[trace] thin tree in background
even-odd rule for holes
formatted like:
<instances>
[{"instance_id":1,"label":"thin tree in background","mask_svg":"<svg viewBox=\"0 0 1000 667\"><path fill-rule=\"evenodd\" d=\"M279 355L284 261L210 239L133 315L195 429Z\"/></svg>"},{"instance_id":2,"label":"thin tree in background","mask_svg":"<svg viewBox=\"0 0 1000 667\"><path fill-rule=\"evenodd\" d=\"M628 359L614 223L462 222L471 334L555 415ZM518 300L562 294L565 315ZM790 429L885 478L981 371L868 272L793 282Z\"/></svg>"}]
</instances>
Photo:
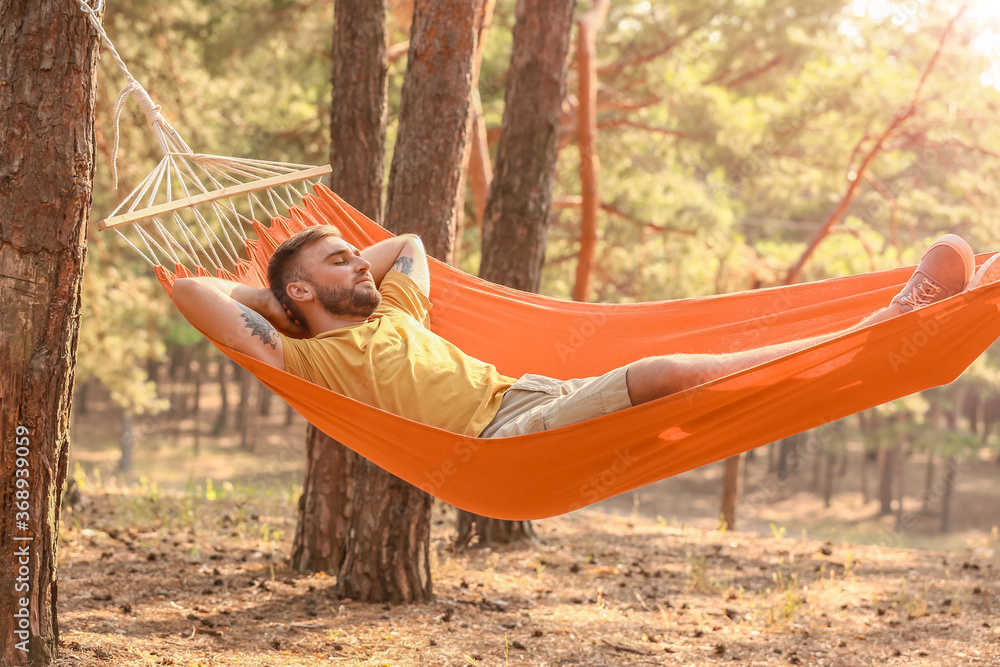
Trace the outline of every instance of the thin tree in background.
<instances>
[{"instance_id":1,"label":"thin tree in background","mask_svg":"<svg viewBox=\"0 0 1000 667\"><path fill-rule=\"evenodd\" d=\"M482 258L479 275L486 280L530 292L537 292L540 286L558 146L561 107L566 85L566 58L569 46L575 0L518 0L512 52L495 173L484 212ZM477 534L481 543L506 542L535 537L530 522L503 521L460 511L458 518L457 544L466 545Z\"/></svg>"},{"instance_id":2,"label":"thin tree in background","mask_svg":"<svg viewBox=\"0 0 1000 667\"><path fill-rule=\"evenodd\" d=\"M737 508L740 492L740 468L742 461L742 453L726 459L724 464L723 485L721 504L721 521L728 530L735 530L737 526Z\"/></svg>"},{"instance_id":3,"label":"thin tree in background","mask_svg":"<svg viewBox=\"0 0 1000 667\"><path fill-rule=\"evenodd\" d=\"M0 138L0 358L0 417L3 511L0 522L0 665L46 665L56 657L58 637L56 569L61 497L67 470L69 443L69 415L72 398L86 232L94 173L94 111L98 38L76 4L59 0L0 0Z\"/></svg>"},{"instance_id":4,"label":"thin tree in background","mask_svg":"<svg viewBox=\"0 0 1000 667\"><path fill-rule=\"evenodd\" d=\"M597 178L599 162L596 153L597 127L597 83L596 36L599 29L606 19L609 8L609 0L594 0L592 7L578 19L576 58L578 80L577 141L580 158L579 170L582 202L579 258L572 296L575 301L587 301L597 239L597 214L600 207Z\"/></svg>"}]
</instances>

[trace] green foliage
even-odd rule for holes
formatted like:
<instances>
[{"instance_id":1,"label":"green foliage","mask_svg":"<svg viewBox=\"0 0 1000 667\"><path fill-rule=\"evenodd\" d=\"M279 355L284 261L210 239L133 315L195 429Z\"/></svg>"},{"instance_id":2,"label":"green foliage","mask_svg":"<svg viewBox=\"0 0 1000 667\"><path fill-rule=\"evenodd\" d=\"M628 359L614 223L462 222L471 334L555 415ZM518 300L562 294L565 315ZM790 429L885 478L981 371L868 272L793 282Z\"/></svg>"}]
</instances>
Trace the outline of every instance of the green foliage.
<instances>
[{"instance_id":1,"label":"green foliage","mask_svg":"<svg viewBox=\"0 0 1000 667\"><path fill-rule=\"evenodd\" d=\"M719 1L615 0L598 36L600 197L603 203L591 299L620 302L708 295L779 283L847 191L861 161L896 118L906 116L881 146L847 211L807 265L801 279L811 280L914 263L938 234L956 230L982 250L1000 246L1000 230L990 218L1000 203L997 113L1000 91L988 84L997 67L976 44L977 33L997 29L981 19L960 21L917 98L916 92L950 17L950 8L936 3L861 3L838 0ZM182 0L167 4L145 0L123 0L109 6L105 24L122 55L172 123L196 151L312 163L324 162L327 154L332 4L305 0ZM81 366L97 370L109 336L123 349L135 347L127 366L154 352L146 337L188 344L198 336L178 318L131 251L113 235L101 235L102 262L86 272L88 313L122 311L113 334L86 320L81 337ZM121 119L120 190L110 186L113 102L124 79L108 58L100 72L104 93L97 108L99 159L93 217L102 218L161 155L145 120L130 103ZM500 126L516 1L498 0L485 51L479 84L488 126ZM579 210L563 207L552 212L542 292L567 297L574 283ZM559 156L554 198L579 194L578 156L570 131ZM930 416L924 399L914 398L883 408L883 424L917 430ZM961 381L985 400L1000 393L992 356ZM405 58L390 65L388 151L395 135ZM475 230L466 230L460 266L475 272L480 252ZM565 121L573 123L576 101L575 43L571 48ZM121 280L148 300L120 303L106 285ZM145 405L138 374L119 396L129 406ZM390 40L395 43L408 37L390 18Z\"/></svg>"},{"instance_id":2,"label":"green foliage","mask_svg":"<svg viewBox=\"0 0 1000 667\"><path fill-rule=\"evenodd\" d=\"M131 414L155 414L167 408L167 402L157 397L155 384L148 379L144 367L146 359L163 359L166 350L157 327L170 305L156 284L132 273L128 269L108 264L90 255L83 290L80 337L77 367L77 381L84 382L92 377L100 380L111 392L113 400Z\"/></svg>"}]
</instances>

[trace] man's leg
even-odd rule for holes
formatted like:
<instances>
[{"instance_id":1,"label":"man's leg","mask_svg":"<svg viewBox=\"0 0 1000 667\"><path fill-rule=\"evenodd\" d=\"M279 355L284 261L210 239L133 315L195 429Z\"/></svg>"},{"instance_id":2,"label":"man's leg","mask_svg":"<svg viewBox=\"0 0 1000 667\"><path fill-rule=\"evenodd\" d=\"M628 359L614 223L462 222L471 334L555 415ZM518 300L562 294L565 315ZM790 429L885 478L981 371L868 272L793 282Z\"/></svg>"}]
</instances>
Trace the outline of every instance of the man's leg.
<instances>
[{"instance_id":1,"label":"man's leg","mask_svg":"<svg viewBox=\"0 0 1000 667\"><path fill-rule=\"evenodd\" d=\"M626 378L630 400L636 405L672 394L781 357L820 343L848 331L889 319L898 315L960 293L973 278L974 256L971 249L961 238L949 234L936 241L924 256L910 280L899 294L884 308L847 330L771 346L725 354L677 354L645 358L629 365Z\"/></svg>"}]
</instances>

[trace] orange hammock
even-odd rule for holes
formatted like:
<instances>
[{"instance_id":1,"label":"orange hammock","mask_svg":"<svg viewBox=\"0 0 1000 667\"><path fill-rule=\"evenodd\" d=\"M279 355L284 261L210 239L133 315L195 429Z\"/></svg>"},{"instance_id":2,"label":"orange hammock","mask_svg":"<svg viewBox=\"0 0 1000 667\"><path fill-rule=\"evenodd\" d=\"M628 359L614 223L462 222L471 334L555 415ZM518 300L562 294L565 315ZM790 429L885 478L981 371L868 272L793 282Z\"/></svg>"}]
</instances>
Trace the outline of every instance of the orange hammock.
<instances>
[{"instance_id":1,"label":"orange hammock","mask_svg":"<svg viewBox=\"0 0 1000 667\"><path fill-rule=\"evenodd\" d=\"M489 440L462 436L414 422L361 404L215 343L323 431L385 469L453 505L483 515L512 520L535 519L560 514L843 417L890 400L952 381L1000 335L1000 284L992 284L666 398L570 426L531 435ZM493 285L432 260L432 329L470 354L495 364L500 372L516 377L528 371L563 378L596 375L644 356L682 352L722 353L842 330L888 303L913 272L908 268L722 296L640 304L594 304L567 302ZM251 261L239 260L235 275L219 270L219 276L261 287L268 256L285 237L310 224L337 224L345 238L361 248L390 235L321 185L284 219L275 219L270 228L254 222L258 239L246 242ZM159 266L156 273L169 294L175 275ZM177 275L191 275L179 265Z\"/></svg>"}]
</instances>

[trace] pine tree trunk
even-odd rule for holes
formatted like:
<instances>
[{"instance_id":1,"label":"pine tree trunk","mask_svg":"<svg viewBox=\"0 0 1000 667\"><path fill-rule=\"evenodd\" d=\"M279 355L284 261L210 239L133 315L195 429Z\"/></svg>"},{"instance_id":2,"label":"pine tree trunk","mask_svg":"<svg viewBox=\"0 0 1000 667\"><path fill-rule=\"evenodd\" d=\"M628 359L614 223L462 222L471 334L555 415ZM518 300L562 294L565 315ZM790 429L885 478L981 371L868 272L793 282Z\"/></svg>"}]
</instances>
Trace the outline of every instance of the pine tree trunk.
<instances>
[{"instance_id":1,"label":"pine tree trunk","mask_svg":"<svg viewBox=\"0 0 1000 667\"><path fill-rule=\"evenodd\" d=\"M754 461L757 456L761 456L755 448L746 452L746 456L744 458L742 469L742 478L740 482L742 490L749 488L750 480L750 464Z\"/></svg>"},{"instance_id":2,"label":"pine tree trunk","mask_svg":"<svg viewBox=\"0 0 1000 667\"><path fill-rule=\"evenodd\" d=\"M88 397L90 385L92 380L88 380L82 383L75 391L74 412L76 415L81 416L88 414Z\"/></svg>"},{"instance_id":3,"label":"pine tree trunk","mask_svg":"<svg viewBox=\"0 0 1000 667\"><path fill-rule=\"evenodd\" d=\"M465 151L476 46L477 26L484 0L419 0L415 2L406 72L401 94L399 127L390 172L384 226L395 233L416 233L421 237L429 254L444 262L451 263L455 246L458 207L463 198L459 189Z\"/></svg>"},{"instance_id":4,"label":"pine tree trunk","mask_svg":"<svg viewBox=\"0 0 1000 667\"><path fill-rule=\"evenodd\" d=\"M518 4L502 126L494 174L483 222L483 255L479 275L486 280L529 292L537 292L540 286L556 162L558 155L558 136L562 99L565 93L566 65L575 2L571 0L521 0Z\"/></svg>"},{"instance_id":5,"label":"pine tree trunk","mask_svg":"<svg viewBox=\"0 0 1000 667\"><path fill-rule=\"evenodd\" d=\"M218 355L216 378L219 386L220 398L220 410L212 429L212 437L220 437L226 430L228 426L230 408L229 404L227 374L228 360L220 355Z\"/></svg>"},{"instance_id":6,"label":"pine tree trunk","mask_svg":"<svg viewBox=\"0 0 1000 667\"><path fill-rule=\"evenodd\" d=\"M259 391L259 399L258 403L259 407L257 415L265 418L270 416L272 401L274 394L270 389L262 386Z\"/></svg>"},{"instance_id":7,"label":"pine tree trunk","mask_svg":"<svg viewBox=\"0 0 1000 667\"><path fill-rule=\"evenodd\" d=\"M333 47L330 162L332 170L329 186L355 208L377 222L382 220L382 191L384 179L385 135L387 108L387 36L384 4L359 0L343 0L335 4Z\"/></svg>"},{"instance_id":8,"label":"pine tree trunk","mask_svg":"<svg viewBox=\"0 0 1000 667\"><path fill-rule=\"evenodd\" d=\"M474 514L463 510L459 510L456 521L456 535L453 545L456 550L461 550L471 546L478 546L500 544L508 544L526 540L537 543L538 537L530 521L510 521L497 519Z\"/></svg>"},{"instance_id":9,"label":"pine tree trunk","mask_svg":"<svg viewBox=\"0 0 1000 667\"><path fill-rule=\"evenodd\" d=\"M777 475L778 479L783 481L788 479L792 471L789 467L789 462L793 454L797 449L801 433L784 438L780 442L780 450L777 467Z\"/></svg>"},{"instance_id":10,"label":"pine tree trunk","mask_svg":"<svg viewBox=\"0 0 1000 667\"><path fill-rule=\"evenodd\" d=\"M894 469L897 464L897 444L890 448L884 446L880 446L878 458L879 480L879 495L880 507L879 516L888 516L892 514L893 486Z\"/></svg>"},{"instance_id":11,"label":"pine tree trunk","mask_svg":"<svg viewBox=\"0 0 1000 667\"><path fill-rule=\"evenodd\" d=\"M823 493L824 507L831 508L832 500L835 468L838 458L835 452L827 452L824 458L826 459L825 472L823 483Z\"/></svg>"},{"instance_id":12,"label":"pine tree trunk","mask_svg":"<svg viewBox=\"0 0 1000 667\"><path fill-rule=\"evenodd\" d=\"M812 479L811 486L817 494L822 494L821 485L821 474L823 461L826 455L823 449L825 449L825 444L823 448L812 454Z\"/></svg>"},{"instance_id":13,"label":"pine tree trunk","mask_svg":"<svg viewBox=\"0 0 1000 667\"><path fill-rule=\"evenodd\" d=\"M933 450L928 449L928 458L925 473L925 482L922 507L922 513L926 513L930 512L931 499L933 495L934 467L934 462L935 456Z\"/></svg>"},{"instance_id":14,"label":"pine tree trunk","mask_svg":"<svg viewBox=\"0 0 1000 667\"><path fill-rule=\"evenodd\" d=\"M131 471L133 466L133 458L135 443L135 419L134 415L126 413L123 419L123 423L122 432L120 438L120 458L118 464L118 470L125 472Z\"/></svg>"},{"instance_id":15,"label":"pine tree trunk","mask_svg":"<svg viewBox=\"0 0 1000 667\"><path fill-rule=\"evenodd\" d=\"M256 437L256 420L257 410L253 409L254 395L259 384L251 373L241 368L239 373L240 383L240 401L238 409L238 418L241 449L251 452L254 450Z\"/></svg>"},{"instance_id":16,"label":"pine tree trunk","mask_svg":"<svg viewBox=\"0 0 1000 667\"><path fill-rule=\"evenodd\" d=\"M98 38L76 4L55 0L6 0L0 3L0 165L0 456L4 503L0 524L0 666L47 665L56 657L58 637L56 564L61 500L67 472L69 425L80 308L80 285L86 248L85 237L94 171L94 99Z\"/></svg>"},{"instance_id":17,"label":"pine tree trunk","mask_svg":"<svg viewBox=\"0 0 1000 667\"><path fill-rule=\"evenodd\" d=\"M577 141L580 159L579 173L582 198L580 244L579 257L572 299L585 302L588 297L597 237L597 216L600 205L597 177L599 163L596 154L597 122L597 75L596 34L606 18L609 7L609 0L593 0L592 7L580 17L578 22L576 54L578 85Z\"/></svg>"},{"instance_id":18,"label":"pine tree trunk","mask_svg":"<svg viewBox=\"0 0 1000 667\"><path fill-rule=\"evenodd\" d=\"M957 457L953 455L947 459L945 468L944 485L942 497L941 518L941 523L940 527L941 533L946 534L952 532L953 528L952 515L952 509L955 483L957 478Z\"/></svg>"},{"instance_id":19,"label":"pine tree trunk","mask_svg":"<svg viewBox=\"0 0 1000 667\"><path fill-rule=\"evenodd\" d=\"M325 571L337 575L336 593L353 599L384 602L421 602L433 598L429 562L431 497L371 463L309 425L308 429L306 470L291 565L300 571ZM332 110L331 185L345 200L376 221L380 219L387 96L385 10L383 4L352 0L339 0L335 6L334 91Z\"/></svg>"},{"instance_id":20,"label":"pine tree trunk","mask_svg":"<svg viewBox=\"0 0 1000 667\"><path fill-rule=\"evenodd\" d=\"M735 530L737 526L737 507L739 496L739 484L741 455L736 455L726 459L724 464L723 489L721 505L722 520L728 530Z\"/></svg>"},{"instance_id":21,"label":"pine tree trunk","mask_svg":"<svg viewBox=\"0 0 1000 667\"><path fill-rule=\"evenodd\" d=\"M193 450L195 455L199 455L200 445L200 431L201 407L202 387L204 383L206 371L206 365L203 348L199 345L196 361L196 371L194 377L193 406L193 439L194 437Z\"/></svg>"},{"instance_id":22,"label":"pine tree trunk","mask_svg":"<svg viewBox=\"0 0 1000 667\"><path fill-rule=\"evenodd\" d=\"M862 504L867 505L870 500L869 483L870 458L867 441L864 441L862 447L860 466L860 483L862 498Z\"/></svg>"},{"instance_id":23,"label":"pine tree trunk","mask_svg":"<svg viewBox=\"0 0 1000 667\"><path fill-rule=\"evenodd\" d=\"M525 291L537 292L540 285L556 161L558 156L558 134L562 100L565 92L566 57L568 52L575 0L520 0L518 4L501 135L497 151L497 163L483 219L483 247L480 278ZM528 521L508 522L459 511L456 545L467 546L478 535L478 544L507 543L525 539L536 541L537 537Z\"/></svg>"}]
</instances>

